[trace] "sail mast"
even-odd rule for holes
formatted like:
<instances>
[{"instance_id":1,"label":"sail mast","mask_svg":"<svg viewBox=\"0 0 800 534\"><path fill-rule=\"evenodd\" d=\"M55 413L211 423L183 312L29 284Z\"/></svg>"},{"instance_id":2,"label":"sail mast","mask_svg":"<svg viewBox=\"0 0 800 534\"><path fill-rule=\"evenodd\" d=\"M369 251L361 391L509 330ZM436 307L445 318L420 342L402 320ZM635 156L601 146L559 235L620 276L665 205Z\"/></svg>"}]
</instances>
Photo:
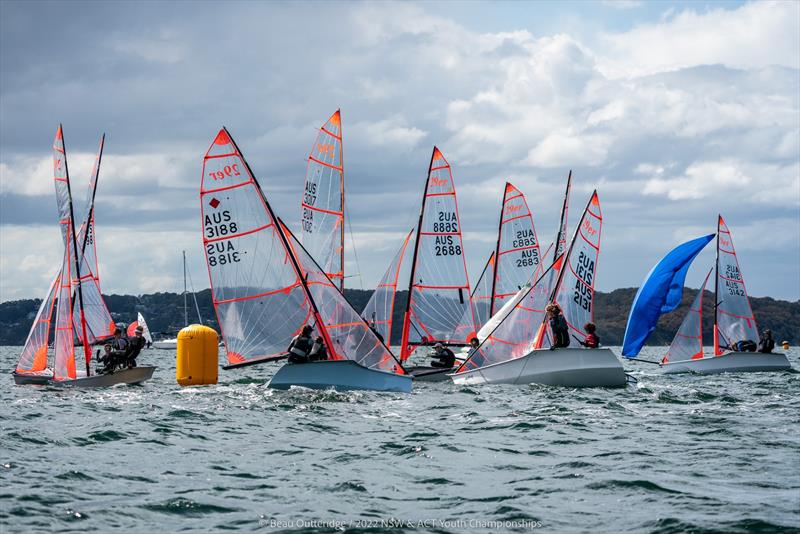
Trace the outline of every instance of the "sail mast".
<instances>
[{"instance_id":1,"label":"sail mast","mask_svg":"<svg viewBox=\"0 0 800 534\"><path fill-rule=\"evenodd\" d=\"M571 180L572 170L570 170L568 176L564 199L562 206L560 217L560 221L554 244L555 247L554 252L554 261L561 254L565 252L565 247L562 246L562 242L565 238L568 214L568 204L571 187Z\"/></svg>"},{"instance_id":2,"label":"sail mast","mask_svg":"<svg viewBox=\"0 0 800 534\"><path fill-rule=\"evenodd\" d=\"M718 221L716 241L716 255L714 271L715 277L714 302L714 316L713 335L714 355L718 356L722 354L719 343L718 316L719 294L719 261L720 239L720 228L721 214L718 214Z\"/></svg>"},{"instance_id":3,"label":"sail mast","mask_svg":"<svg viewBox=\"0 0 800 534\"><path fill-rule=\"evenodd\" d=\"M341 112L338 108L336 114L339 118L339 134L340 138L339 147L339 159L341 168L340 177L341 208L340 241L340 260L341 272L340 291L344 294L345 266L344 254L345 240L345 189L344 172L343 149L343 131L341 123ZM351 233L352 235L352 226Z\"/></svg>"},{"instance_id":4,"label":"sail mast","mask_svg":"<svg viewBox=\"0 0 800 534\"><path fill-rule=\"evenodd\" d=\"M496 247L494 255L495 259L492 276L492 286L490 298L489 317L493 316L495 312L494 305L495 300L498 265L499 263L500 245L503 221L506 200L509 187L510 184L507 181L504 190L499 219L497 237Z\"/></svg>"},{"instance_id":5,"label":"sail mast","mask_svg":"<svg viewBox=\"0 0 800 534\"><path fill-rule=\"evenodd\" d=\"M84 310L83 295L80 280L80 261L78 255L77 239L75 233L75 222L68 168L66 154L66 147L64 139L62 125L58 125L62 136L61 140L64 148L64 164L69 206L70 226L68 234L71 238L74 255L74 260L78 282L77 286L79 302L80 318L84 351L86 371L87 376L90 376L91 349L88 342Z\"/></svg>"},{"instance_id":6,"label":"sail mast","mask_svg":"<svg viewBox=\"0 0 800 534\"><path fill-rule=\"evenodd\" d=\"M423 216L426 202L429 183L435 155L438 150L436 146L434 146L432 153L423 193L423 198L421 203L416 235L415 244L410 273L406 307L404 315L403 328L401 342L401 362L405 361L409 356L408 343L410 324L410 308L414 277L416 273L416 266L420 242L420 235L422 228Z\"/></svg>"}]
</instances>

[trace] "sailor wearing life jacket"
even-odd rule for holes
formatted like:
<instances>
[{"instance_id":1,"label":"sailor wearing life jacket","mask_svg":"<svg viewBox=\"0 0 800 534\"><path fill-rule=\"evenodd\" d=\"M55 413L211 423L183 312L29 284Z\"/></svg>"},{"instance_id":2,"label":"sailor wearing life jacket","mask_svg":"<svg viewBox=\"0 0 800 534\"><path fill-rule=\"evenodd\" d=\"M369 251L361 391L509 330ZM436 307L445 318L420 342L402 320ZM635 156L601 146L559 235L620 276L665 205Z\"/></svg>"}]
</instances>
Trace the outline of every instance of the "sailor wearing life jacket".
<instances>
[{"instance_id":1,"label":"sailor wearing life jacket","mask_svg":"<svg viewBox=\"0 0 800 534\"><path fill-rule=\"evenodd\" d=\"M313 346L313 342L311 335L313 328L309 325L305 325L299 334L293 338L287 350L288 354L288 361L291 363L307 363L309 360L308 356Z\"/></svg>"}]
</instances>

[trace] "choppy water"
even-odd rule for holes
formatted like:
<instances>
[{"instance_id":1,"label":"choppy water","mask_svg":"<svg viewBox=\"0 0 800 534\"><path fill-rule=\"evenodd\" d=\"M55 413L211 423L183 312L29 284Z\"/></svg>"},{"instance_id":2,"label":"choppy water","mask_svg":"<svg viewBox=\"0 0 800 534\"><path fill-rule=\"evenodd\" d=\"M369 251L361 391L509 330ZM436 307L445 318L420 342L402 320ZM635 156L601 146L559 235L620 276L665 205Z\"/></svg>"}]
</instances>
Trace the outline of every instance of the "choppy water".
<instances>
[{"instance_id":1,"label":"choppy water","mask_svg":"<svg viewBox=\"0 0 800 534\"><path fill-rule=\"evenodd\" d=\"M537 527L545 531L744 531L765 532L800 528L800 373L707 376L660 376L645 364L625 363L640 382L624 390L574 390L535 386L456 387L449 383L416 385L413 395L268 390L263 384L277 367L257 367L220 374L220 385L182 389L174 383L174 353L151 349L141 359L161 367L147 385L91 391L14 386L9 375L0 384L0 532L100 531L265 530L324 527L368 531L373 527L394 526L397 531L525 531ZM12 370L20 348L1 347L0 372ZM800 355L794 349L789 359L800 370Z\"/></svg>"}]
</instances>

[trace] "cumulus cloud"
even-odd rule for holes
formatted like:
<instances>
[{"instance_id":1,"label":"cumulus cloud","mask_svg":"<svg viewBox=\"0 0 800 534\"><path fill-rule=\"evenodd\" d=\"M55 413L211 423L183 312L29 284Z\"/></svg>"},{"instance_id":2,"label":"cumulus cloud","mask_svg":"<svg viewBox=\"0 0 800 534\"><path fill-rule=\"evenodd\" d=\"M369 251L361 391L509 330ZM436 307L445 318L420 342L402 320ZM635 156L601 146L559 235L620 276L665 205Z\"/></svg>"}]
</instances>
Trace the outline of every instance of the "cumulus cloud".
<instances>
[{"instance_id":1,"label":"cumulus cloud","mask_svg":"<svg viewBox=\"0 0 800 534\"><path fill-rule=\"evenodd\" d=\"M429 11L427 4L213 4L109 5L8 4L1 22L0 122L0 259L3 300L42 294L58 260L49 143L58 120L65 123L75 193L81 204L101 127L109 133L97 201L98 241L104 290L133 293L178 288L180 249L187 248L196 285L207 286L197 215L197 192L202 155L221 125L228 125L280 216L296 228L307 155L319 127L337 107L343 110L348 216L359 261L347 237L346 268L361 272L366 287L373 287L416 218L432 144L440 147L454 168L471 276L479 272L493 243L503 185L509 180L527 194L542 242L553 236L567 171L574 169L572 223L593 188L598 187L606 223L599 289L636 285L661 252L680 240L713 230L715 212L724 211L732 227L754 293L798 298L800 291L794 269L748 255L763 248L763 231L778 224L797 234L800 199L800 33L798 4L757 2L734 7L685 8L658 16L643 14L613 33L585 20L586 32L538 31L512 24L499 31L481 31ZM224 38L208 38L235 26ZM796 257L799 244L786 242Z\"/></svg>"}]
</instances>

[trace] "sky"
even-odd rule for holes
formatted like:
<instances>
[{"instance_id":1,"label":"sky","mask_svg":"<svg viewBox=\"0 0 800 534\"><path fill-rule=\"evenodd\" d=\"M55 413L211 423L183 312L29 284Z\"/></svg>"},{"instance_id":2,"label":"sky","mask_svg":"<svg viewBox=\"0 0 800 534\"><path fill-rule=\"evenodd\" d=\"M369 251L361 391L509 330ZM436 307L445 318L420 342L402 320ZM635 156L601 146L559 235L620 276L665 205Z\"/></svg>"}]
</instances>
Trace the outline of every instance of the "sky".
<instances>
[{"instance_id":1,"label":"sky","mask_svg":"<svg viewBox=\"0 0 800 534\"><path fill-rule=\"evenodd\" d=\"M554 238L566 176L573 169L572 225L594 189L598 189L604 220L596 287L601 291L638 286L651 267L669 250L685 240L716 231L716 214L722 213L730 228L750 295L800 300L800 3L796 2L292 2L0 2L0 301L43 297L60 265L61 243L52 178L51 144L58 124L63 123L74 198L81 208L100 135L107 135L97 195L95 226L103 292L136 294L182 290L181 250L186 250L194 288L209 287L203 254L198 195L203 154L223 124L233 134L277 214L298 230L306 160L318 129L337 108L342 110L348 229L345 267L348 287L373 289L417 217L432 146L438 146L453 167L471 282L475 282L494 244L504 183L509 180L526 194L543 245ZM713 244L697 258L686 283L698 288L714 260Z\"/></svg>"}]
</instances>

